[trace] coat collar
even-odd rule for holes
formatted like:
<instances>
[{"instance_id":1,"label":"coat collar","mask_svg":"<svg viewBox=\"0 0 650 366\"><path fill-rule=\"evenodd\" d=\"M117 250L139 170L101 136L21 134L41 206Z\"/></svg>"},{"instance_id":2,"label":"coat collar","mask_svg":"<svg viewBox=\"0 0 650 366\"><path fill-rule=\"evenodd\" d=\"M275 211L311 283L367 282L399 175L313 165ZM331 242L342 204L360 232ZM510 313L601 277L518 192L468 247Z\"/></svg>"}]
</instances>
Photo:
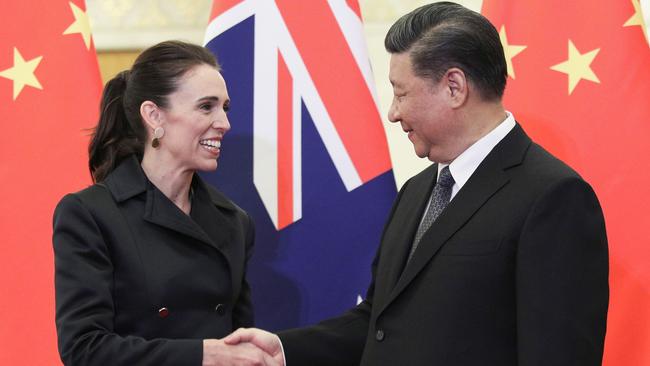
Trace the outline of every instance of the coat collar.
<instances>
[{"instance_id":1,"label":"coat collar","mask_svg":"<svg viewBox=\"0 0 650 366\"><path fill-rule=\"evenodd\" d=\"M103 183L111 193L116 202L121 203L142 194L145 198L144 220L189 236L221 250L225 247L230 235L222 231L232 227L224 222L226 219L221 209L228 211L235 211L236 207L224 196L214 189L210 189L206 184L196 173L193 178L192 187L194 194L192 212L191 217L185 214L177 207L158 189L150 182L144 173L137 158L133 155L123 160L108 176ZM192 217L200 217L199 221L193 220ZM214 231L217 226L222 232ZM205 220L211 220L210 224Z\"/></svg>"},{"instance_id":2,"label":"coat collar","mask_svg":"<svg viewBox=\"0 0 650 366\"><path fill-rule=\"evenodd\" d=\"M131 155L123 160L107 177L103 183L105 184L117 202L122 202L146 191L150 183L140 165L139 161L135 155ZM207 191L207 196L214 205L230 210L236 210L234 204L218 191L209 189L203 180L195 174L192 184L194 189L199 189Z\"/></svg>"},{"instance_id":3,"label":"coat collar","mask_svg":"<svg viewBox=\"0 0 650 366\"><path fill-rule=\"evenodd\" d=\"M389 272L393 273L393 277L388 283L395 284L383 305L382 310L404 290L407 286L435 255L442 246L446 242L500 189L507 184L510 179L507 170L521 164L530 145L531 141L518 123L495 147L486 157L467 182L425 234L422 239L414 256L404 269L403 264L406 259L404 248L410 248L412 238L419 222L432 188L437 177L437 164L433 165L414 178L409 189L415 193L406 199L405 203L418 208L416 212L405 220L404 226L408 235L404 235L404 241L393 247L396 260Z\"/></svg>"},{"instance_id":4,"label":"coat collar","mask_svg":"<svg viewBox=\"0 0 650 366\"><path fill-rule=\"evenodd\" d=\"M192 202L192 211L189 216L184 213L176 206L156 187L149 181L135 156L130 156L120 163L116 169L109 175L103 183L108 189L118 204L142 195L144 202L143 220L150 223L173 231L195 239L218 250L225 258L232 274L237 267L235 266L236 250L232 245L236 227L232 213L238 211L237 207L222 194L204 182L198 174L194 174L192 182L193 195ZM241 284L237 281L238 276L231 276L231 282L234 293L238 293ZM188 245L194 244L188 240Z\"/></svg>"}]
</instances>

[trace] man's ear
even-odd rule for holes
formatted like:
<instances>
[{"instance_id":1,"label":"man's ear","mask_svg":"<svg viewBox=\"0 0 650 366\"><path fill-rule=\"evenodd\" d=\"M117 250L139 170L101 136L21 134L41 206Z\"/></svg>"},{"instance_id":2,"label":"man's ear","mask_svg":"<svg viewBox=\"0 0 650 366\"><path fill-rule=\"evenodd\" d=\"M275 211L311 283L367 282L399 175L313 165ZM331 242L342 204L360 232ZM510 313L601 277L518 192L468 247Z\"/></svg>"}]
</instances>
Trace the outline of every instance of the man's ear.
<instances>
[{"instance_id":1,"label":"man's ear","mask_svg":"<svg viewBox=\"0 0 650 366\"><path fill-rule=\"evenodd\" d=\"M467 100L469 93L469 88L468 81L465 74L461 69L453 67L447 70L443 78L446 84L450 102L452 108L457 108L463 105Z\"/></svg>"},{"instance_id":2,"label":"man's ear","mask_svg":"<svg viewBox=\"0 0 650 366\"><path fill-rule=\"evenodd\" d=\"M143 121L151 130L154 130L162 125L162 113L159 107L153 102L147 100L142 103L140 107L140 114Z\"/></svg>"}]
</instances>

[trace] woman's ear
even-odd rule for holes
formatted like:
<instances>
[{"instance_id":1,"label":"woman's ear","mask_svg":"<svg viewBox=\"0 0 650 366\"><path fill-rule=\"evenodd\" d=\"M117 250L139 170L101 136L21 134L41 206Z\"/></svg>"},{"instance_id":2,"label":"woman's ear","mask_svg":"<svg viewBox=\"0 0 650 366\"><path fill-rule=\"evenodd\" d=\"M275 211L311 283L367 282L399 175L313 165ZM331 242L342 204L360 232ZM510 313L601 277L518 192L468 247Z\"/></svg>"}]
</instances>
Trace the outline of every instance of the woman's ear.
<instances>
[{"instance_id":1,"label":"woman's ear","mask_svg":"<svg viewBox=\"0 0 650 366\"><path fill-rule=\"evenodd\" d=\"M156 104L151 101L146 100L142 103L140 107L140 114L143 121L151 130L154 130L162 125L162 114L160 108Z\"/></svg>"}]
</instances>

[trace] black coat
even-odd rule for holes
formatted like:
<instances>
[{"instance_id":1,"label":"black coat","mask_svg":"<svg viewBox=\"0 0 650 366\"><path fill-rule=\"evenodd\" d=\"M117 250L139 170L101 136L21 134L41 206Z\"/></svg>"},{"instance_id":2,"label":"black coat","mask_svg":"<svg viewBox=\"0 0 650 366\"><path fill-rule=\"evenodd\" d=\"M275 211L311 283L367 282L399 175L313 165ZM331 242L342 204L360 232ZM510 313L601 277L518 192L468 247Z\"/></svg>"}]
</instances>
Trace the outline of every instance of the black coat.
<instances>
[{"instance_id":1,"label":"black coat","mask_svg":"<svg viewBox=\"0 0 650 366\"><path fill-rule=\"evenodd\" d=\"M488 155L423 237L411 262L404 268L414 235L436 179L437 165L433 165L411 179L401 189L383 233L381 244L372 267L372 280L366 300L347 314L312 327L287 331L280 334L289 366L348 365L381 366L385 365L430 366L595 366L601 364L605 332L608 297L608 254L605 227L601 208L593 191L575 172L531 141L518 124Z\"/></svg>"},{"instance_id":2,"label":"black coat","mask_svg":"<svg viewBox=\"0 0 650 366\"><path fill-rule=\"evenodd\" d=\"M238 327L252 325L253 319L249 287L245 279L246 265L251 255L254 238L253 223L247 214L195 174L192 184L193 194L191 216L186 215L148 180L135 157L130 157L120 164L103 182L64 197L55 210L53 239L55 258L56 320L60 355L66 365L200 365L202 358L202 339L223 337Z\"/></svg>"}]
</instances>

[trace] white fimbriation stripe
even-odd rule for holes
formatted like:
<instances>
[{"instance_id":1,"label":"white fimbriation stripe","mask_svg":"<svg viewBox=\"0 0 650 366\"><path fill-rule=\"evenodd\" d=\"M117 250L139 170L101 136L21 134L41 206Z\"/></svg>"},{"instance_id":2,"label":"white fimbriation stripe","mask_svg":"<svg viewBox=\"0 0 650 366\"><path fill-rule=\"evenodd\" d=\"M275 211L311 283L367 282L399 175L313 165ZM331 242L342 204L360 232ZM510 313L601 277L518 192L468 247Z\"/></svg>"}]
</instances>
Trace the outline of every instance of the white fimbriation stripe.
<instances>
[{"instance_id":1,"label":"white fimbriation stripe","mask_svg":"<svg viewBox=\"0 0 650 366\"><path fill-rule=\"evenodd\" d=\"M294 81L293 100L293 183L294 221L302 218L302 157L301 104L303 100L311 116L329 154L347 190L350 191L360 186L362 182L336 130L283 19L275 3L267 0L246 0L213 19L207 28L204 44L250 16L255 15L254 97L253 178L257 190L274 225L278 226L278 117L278 51L281 52ZM367 71L362 71L368 84L368 75L372 77L366 56ZM354 54L358 64L361 56ZM352 12L352 17L359 18ZM368 55L364 48L363 54ZM360 43L365 47L365 41ZM346 6L348 12L352 11Z\"/></svg>"},{"instance_id":2,"label":"white fimbriation stripe","mask_svg":"<svg viewBox=\"0 0 650 366\"><path fill-rule=\"evenodd\" d=\"M378 111L380 110L378 97L375 85L374 77L371 66L366 41L363 24L362 20L358 16L347 4L345 0L328 0L328 3L334 14L340 28L355 59L357 65L361 71L367 86L370 91Z\"/></svg>"},{"instance_id":3,"label":"white fimbriation stripe","mask_svg":"<svg viewBox=\"0 0 650 366\"><path fill-rule=\"evenodd\" d=\"M292 131L293 141L293 222L297 221L302 218L302 135L302 112L301 95L299 86L294 79L293 84L293 91L292 95L293 101L293 129Z\"/></svg>"},{"instance_id":4,"label":"white fimbriation stripe","mask_svg":"<svg viewBox=\"0 0 650 366\"><path fill-rule=\"evenodd\" d=\"M234 6L225 12L219 15L212 20L207 27L203 43L205 45L219 35L251 16L255 14L255 0L245 0Z\"/></svg>"},{"instance_id":5,"label":"white fimbriation stripe","mask_svg":"<svg viewBox=\"0 0 650 366\"><path fill-rule=\"evenodd\" d=\"M337 132L302 59L283 20L278 8L274 6L273 16L279 26L274 30L279 48L296 83L300 88L305 104L310 114L332 160L347 190L350 191L360 186L362 182Z\"/></svg>"},{"instance_id":6,"label":"white fimbriation stripe","mask_svg":"<svg viewBox=\"0 0 650 366\"><path fill-rule=\"evenodd\" d=\"M277 37L276 30L280 27L274 15L275 3L263 0L256 1L254 74L254 112L253 153L254 157L253 176L254 183L270 217L276 228L278 227L278 123L277 119L278 111L278 52L275 41Z\"/></svg>"}]
</instances>

